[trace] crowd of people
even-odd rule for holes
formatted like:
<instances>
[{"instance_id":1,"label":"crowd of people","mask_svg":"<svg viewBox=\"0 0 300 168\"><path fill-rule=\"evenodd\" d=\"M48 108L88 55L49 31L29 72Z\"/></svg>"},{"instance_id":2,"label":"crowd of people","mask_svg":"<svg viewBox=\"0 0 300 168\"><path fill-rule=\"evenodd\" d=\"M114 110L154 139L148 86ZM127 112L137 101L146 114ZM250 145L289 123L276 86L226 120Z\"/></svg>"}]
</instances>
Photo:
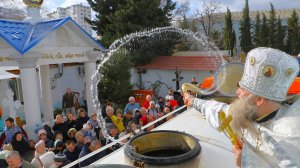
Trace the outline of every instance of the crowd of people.
<instances>
[{"instance_id":1,"label":"crowd of people","mask_svg":"<svg viewBox=\"0 0 300 168\"><path fill-rule=\"evenodd\" d=\"M24 129L16 125L13 118L9 118L5 119L6 128L0 136L0 167L32 167L36 168L49 167L62 167L78 159L83 157L107 144L111 143L111 140L106 140L102 132L99 119L96 113L92 113L91 116L87 116L87 112L83 108L79 108L75 115L74 110L70 108L66 113L56 115L53 126L45 125L37 131L38 142L29 139ZM141 131L141 127L169 113L179 107L185 105L180 92L175 92L171 88L166 97L159 97L155 102L149 94L146 98L143 104L137 103L134 97L129 97L128 102L124 109L114 109L111 104L107 104L104 111L103 116L106 123L106 128L110 136L117 139L127 134L133 133L150 131L157 126L175 117L171 115ZM117 143L111 147L79 163L74 167L81 167L89 165L117 149L123 145Z\"/></svg>"}]
</instances>

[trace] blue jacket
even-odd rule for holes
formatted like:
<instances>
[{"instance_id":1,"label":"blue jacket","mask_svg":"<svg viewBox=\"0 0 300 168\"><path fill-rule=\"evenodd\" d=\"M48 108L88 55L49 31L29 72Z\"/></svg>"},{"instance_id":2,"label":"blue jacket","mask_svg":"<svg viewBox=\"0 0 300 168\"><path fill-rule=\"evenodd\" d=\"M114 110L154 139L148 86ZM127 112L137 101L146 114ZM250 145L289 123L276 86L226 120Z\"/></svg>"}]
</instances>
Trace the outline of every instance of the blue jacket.
<instances>
[{"instance_id":1,"label":"blue jacket","mask_svg":"<svg viewBox=\"0 0 300 168\"><path fill-rule=\"evenodd\" d=\"M128 102L124 110L124 114L126 114L128 110L132 110L133 113L134 109L137 109L135 108L140 109L141 108L139 104L137 103L135 103L132 105L129 103Z\"/></svg>"}]
</instances>

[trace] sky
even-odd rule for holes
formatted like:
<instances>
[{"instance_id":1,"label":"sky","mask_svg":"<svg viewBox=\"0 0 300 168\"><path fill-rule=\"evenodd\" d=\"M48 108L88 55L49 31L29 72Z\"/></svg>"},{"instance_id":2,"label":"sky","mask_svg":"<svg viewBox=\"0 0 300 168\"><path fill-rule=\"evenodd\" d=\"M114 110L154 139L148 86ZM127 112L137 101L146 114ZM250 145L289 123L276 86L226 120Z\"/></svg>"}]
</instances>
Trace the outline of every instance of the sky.
<instances>
[{"instance_id":1,"label":"sky","mask_svg":"<svg viewBox=\"0 0 300 168\"><path fill-rule=\"evenodd\" d=\"M270 8L270 2L272 2L276 10L277 9L287 9L300 8L300 0L249 0L249 6L250 10L269 10ZM86 0L44 0L44 4L43 4L49 11L53 11L54 10L58 7L64 7L69 6L75 4L81 3L85 5L89 5L88 4ZM226 11L227 6L231 11L240 11L243 9L245 2L244 0L214 0L220 3L220 10L218 11L222 12ZM201 10L202 4L202 0L173 0L182 3L183 3L188 1L190 5L190 11L188 12L192 13L197 9Z\"/></svg>"}]
</instances>

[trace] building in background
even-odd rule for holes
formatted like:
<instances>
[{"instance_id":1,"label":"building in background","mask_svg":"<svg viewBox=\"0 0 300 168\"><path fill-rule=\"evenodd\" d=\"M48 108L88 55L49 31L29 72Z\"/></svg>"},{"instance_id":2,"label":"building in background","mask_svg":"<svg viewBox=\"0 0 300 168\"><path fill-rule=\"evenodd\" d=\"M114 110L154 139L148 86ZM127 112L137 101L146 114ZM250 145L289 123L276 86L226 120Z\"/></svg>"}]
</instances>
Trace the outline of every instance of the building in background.
<instances>
[{"instance_id":1,"label":"building in background","mask_svg":"<svg viewBox=\"0 0 300 168\"><path fill-rule=\"evenodd\" d=\"M92 35L92 27L85 21L85 17L86 18L91 20L91 9L89 6L85 6L81 4L77 4L65 8L59 7L54 11L51 13L50 13L47 15L50 19L61 18L69 16L74 20L86 31L90 34Z\"/></svg>"}]
</instances>

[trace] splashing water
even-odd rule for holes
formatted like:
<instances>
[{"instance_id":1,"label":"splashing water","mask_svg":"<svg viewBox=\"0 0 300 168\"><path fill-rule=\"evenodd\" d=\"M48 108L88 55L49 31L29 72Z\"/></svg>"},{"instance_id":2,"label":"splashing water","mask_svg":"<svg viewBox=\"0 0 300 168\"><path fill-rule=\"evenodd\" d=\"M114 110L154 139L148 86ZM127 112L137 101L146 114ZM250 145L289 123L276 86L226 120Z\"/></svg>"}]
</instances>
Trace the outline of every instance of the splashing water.
<instances>
[{"instance_id":1,"label":"splashing water","mask_svg":"<svg viewBox=\"0 0 300 168\"><path fill-rule=\"evenodd\" d=\"M164 27L160 28L156 28L148 31L140 32L133 33L125 36L113 42L109 48L108 52L106 53L93 76L92 77L92 83L91 90L93 98L93 102L97 112L100 121L101 129L105 138L112 140L114 139L108 133L106 127L106 123L102 115L102 111L100 102L98 96L98 88L97 86L103 76L103 75L99 73L101 68L110 58L113 54L115 52L119 49L125 45L142 38L150 38L152 41L155 36L159 36L157 40L161 40L162 35L166 33L177 33L183 36L193 40L197 42L203 46L206 51L210 54L208 55L214 57L214 62L216 67L220 67L226 63L222 56L221 52L219 50L213 43L208 40L207 36L200 33L194 33L188 30L183 30L178 28L172 27ZM205 95L209 95L217 91L218 89L215 84L208 90L200 90L201 93ZM130 51L134 48L129 48Z\"/></svg>"}]
</instances>

